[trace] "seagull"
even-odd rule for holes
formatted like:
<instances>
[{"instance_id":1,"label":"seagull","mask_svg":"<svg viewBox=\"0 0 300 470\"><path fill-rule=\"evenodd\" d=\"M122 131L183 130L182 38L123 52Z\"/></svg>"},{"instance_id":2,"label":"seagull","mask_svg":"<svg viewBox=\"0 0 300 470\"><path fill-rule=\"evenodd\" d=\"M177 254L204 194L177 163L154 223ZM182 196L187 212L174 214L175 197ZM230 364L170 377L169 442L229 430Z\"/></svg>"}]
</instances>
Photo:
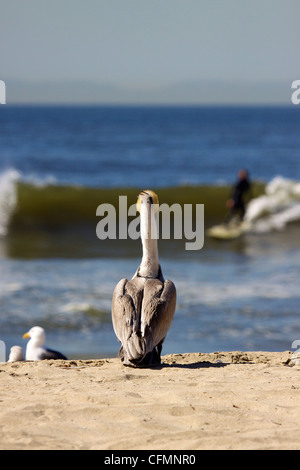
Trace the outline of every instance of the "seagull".
<instances>
[{"instance_id":1,"label":"seagull","mask_svg":"<svg viewBox=\"0 0 300 470\"><path fill-rule=\"evenodd\" d=\"M10 352L9 359L8 357L8 362L11 362L24 361L23 348L20 346L16 346L18 345L11 347Z\"/></svg>"},{"instance_id":2,"label":"seagull","mask_svg":"<svg viewBox=\"0 0 300 470\"><path fill-rule=\"evenodd\" d=\"M49 359L68 359L64 355L59 352L48 349L43 347L45 340L45 333L44 329L38 326L36 326L28 330L30 331L23 335L23 339L30 338L30 340L27 345L26 352L26 361L35 361Z\"/></svg>"},{"instance_id":3,"label":"seagull","mask_svg":"<svg viewBox=\"0 0 300 470\"><path fill-rule=\"evenodd\" d=\"M116 285L113 295L112 304L112 317L113 327L118 340L122 344L118 356L124 365L136 367L158 366L161 362L161 353L163 343L172 323L176 306L176 288L172 281L164 279L158 257L157 237L157 228L155 218L155 213L158 209L158 195L153 190L145 190L139 194L137 202L137 209L140 213L141 236L143 252L141 263L131 280L123 279Z\"/></svg>"}]
</instances>

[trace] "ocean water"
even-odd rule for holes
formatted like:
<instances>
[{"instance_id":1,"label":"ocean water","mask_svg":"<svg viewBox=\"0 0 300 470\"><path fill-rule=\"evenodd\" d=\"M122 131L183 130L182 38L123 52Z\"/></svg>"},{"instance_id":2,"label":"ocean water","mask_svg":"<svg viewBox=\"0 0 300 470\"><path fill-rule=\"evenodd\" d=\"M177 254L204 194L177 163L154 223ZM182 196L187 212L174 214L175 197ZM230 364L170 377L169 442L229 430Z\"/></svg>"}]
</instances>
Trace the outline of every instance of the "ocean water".
<instances>
[{"instance_id":1,"label":"ocean water","mask_svg":"<svg viewBox=\"0 0 300 470\"><path fill-rule=\"evenodd\" d=\"M291 349L292 343L300 338L300 113L297 107L125 107L1 106L0 111L0 339L6 342L7 352L14 343L26 347L22 336L31 326L40 325L46 329L48 346L59 350L71 358L91 358L116 356L119 348L111 323L111 300L114 287L119 280L133 275L141 259L141 240L99 240L96 234L98 205L111 203L118 209L120 195L127 196L128 207L135 202L141 189L155 189L162 204L205 204L205 229L224 220L226 213L225 203L240 168L248 168L253 184L252 198L247 209L246 218L249 228L243 236L235 240L219 241L205 237L202 250L185 250L185 240L159 240L160 260L165 277L173 280L177 287L178 301L174 322L164 344L163 353L206 352L221 350L266 350L273 351Z\"/></svg>"}]
</instances>

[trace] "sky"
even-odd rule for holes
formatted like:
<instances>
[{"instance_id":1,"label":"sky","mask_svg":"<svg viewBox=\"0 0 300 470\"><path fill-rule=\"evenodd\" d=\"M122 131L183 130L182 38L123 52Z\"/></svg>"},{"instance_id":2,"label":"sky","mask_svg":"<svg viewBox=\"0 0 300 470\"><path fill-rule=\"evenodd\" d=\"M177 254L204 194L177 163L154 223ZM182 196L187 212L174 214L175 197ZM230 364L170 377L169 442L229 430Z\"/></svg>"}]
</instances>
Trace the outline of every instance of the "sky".
<instances>
[{"instance_id":1,"label":"sky","mask_svg":"<svg viewBox=\"0 0 300 470\"><path fill-rule=\"evenodd\" d=\"M80 89L69 90L69 98L76 100L90 82L96 86L89 96L115 95L121 99L122 93L134 101L136 96L163 99L164 91L173 86L173 94L186 94L191 100L193 87L197 96L196 87L205 82L210 98L220 83L224 84L224 92L229 94L231 99L241 99L242 90L235 95L226 86L231 83L253 85L261 95L273 84L281 84L289 96L292 81L299 78L300 0L199 0L0 0L0 79L5 81L8 95L13 90L12 99L26 99L26 94L34 93L32 85L40 84L35 93L38 100L46 100L56 92L64 95L63 85L72 82L77 83ZM272 100L282 92L275 87ZM259 88L257 84L263 84L264 88ZM210 87L209 82L215 85Z\"/></svg>"}]
</instances>

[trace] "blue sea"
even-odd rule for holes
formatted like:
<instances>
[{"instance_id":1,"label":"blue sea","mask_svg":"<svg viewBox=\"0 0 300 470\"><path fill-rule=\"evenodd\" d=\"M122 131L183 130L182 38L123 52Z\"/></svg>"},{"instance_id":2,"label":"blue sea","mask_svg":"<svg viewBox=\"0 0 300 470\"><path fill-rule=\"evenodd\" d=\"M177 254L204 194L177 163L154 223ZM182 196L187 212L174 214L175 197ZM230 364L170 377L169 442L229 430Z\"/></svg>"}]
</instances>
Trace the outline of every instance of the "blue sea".
<instances>
[{"instance_id":1,"label":"blue sea","mask_svg":"<svg viewBox=\"0 0 300 470\"><path fill-rule=\"evenodd\" d=\"M288 350L300 336L300 112L297 106L283 107L186 107L16 106L0 106L0 339L6 343L7 351L15 344L27 347L22 335L34 325L45 327L48 347L61 351L70 358L116 357L119 347L111 323L111 300L115 285L121 278L133 276L141 258L141 240L100 240L96 234L98 205L107 203L118 207L120 195L127 195L129 205L134 204L141 189L152 189L156 191L162 204L204 204L205 229L223 222L227 210L225 205L240 168L249 170L253 191L246 215L250 227L241 237L231 240L216 240L205 235L203 248L199 250L185 250L185 240L159 240L160 261L165 278L172 279L177 288L178 300L174 321L164 344L163 353L208 352L224 350Z\"/></svg>"}]
</instances>

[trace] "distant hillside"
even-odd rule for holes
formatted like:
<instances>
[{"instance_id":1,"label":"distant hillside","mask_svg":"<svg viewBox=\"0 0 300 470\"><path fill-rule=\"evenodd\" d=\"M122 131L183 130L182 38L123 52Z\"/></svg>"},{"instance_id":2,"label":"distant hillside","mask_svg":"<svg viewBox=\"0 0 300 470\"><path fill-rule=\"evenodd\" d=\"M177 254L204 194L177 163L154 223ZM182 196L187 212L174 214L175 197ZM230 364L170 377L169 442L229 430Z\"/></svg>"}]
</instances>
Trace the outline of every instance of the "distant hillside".
<instances>
[{"instance_id":1,"label":"distant hillside","mask_svg":"<svg viewBox=\"0 0 300 470\"><path fill-rule=\"evenodd\" d=\"M220 105L225 104L290 104L292 92L290 82L259 83L229 82L213 80L185 81L171 84L167 86L133 86L127 87L111 83L102 83L82 81L71 81L27 82L5 79L7 104L28 103L36 104L40 103L85 104L185 104L189 105L206 104Z\"/></svg>"}]
</instances>

